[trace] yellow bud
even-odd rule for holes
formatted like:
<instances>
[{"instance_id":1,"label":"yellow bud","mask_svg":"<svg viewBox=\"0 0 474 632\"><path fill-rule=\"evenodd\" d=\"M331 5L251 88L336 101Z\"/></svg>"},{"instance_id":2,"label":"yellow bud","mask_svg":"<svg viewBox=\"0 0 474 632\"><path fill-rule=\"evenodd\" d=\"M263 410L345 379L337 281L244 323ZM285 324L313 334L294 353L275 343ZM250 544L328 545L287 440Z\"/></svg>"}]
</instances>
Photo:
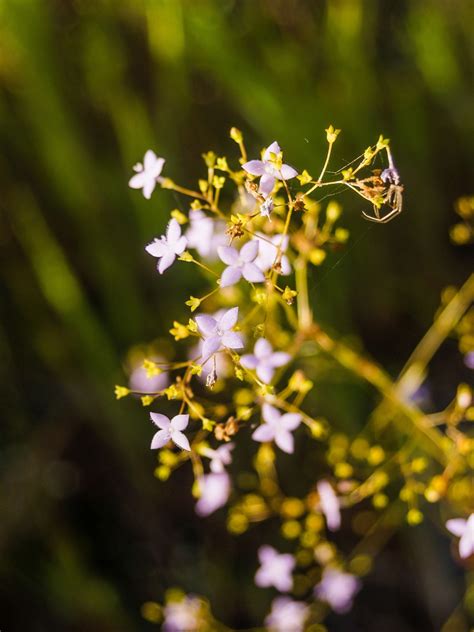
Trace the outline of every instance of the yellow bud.
<instances>
[{"instance_id":1,"label":"yellow bud","mask_svg":"<svg viewBox=\"0 0 474 632\"><path fill-rule=\"evenodd\" d=\"M244 379L244 372L240 367L236 366L234 368L235 377L241 381L245 380Z\"/></svg>"},{"instance_id":2,"label":"yellow bud","mask_svg":"<svg viewBox=\"0 0 474 632\"><path fill-rule=\"evenodd\" d=\"M162 188L165 189L173 189L175 185L175 184L172 179L168 178L163 178L160 182Z\"/></svg>"},{"instance_id":3,"label":"yellow bud","mask_svg":"<svg viewBox=\"0 0 474 632\"><path fill-rule=\"evenodd\" d=\"M181 392L178 390L175 384L173 384L163 391L166 396L167 396L168 400L180 399L182 396Z\"/></svg>"},{"instance_id":4,"label":"yellow bud","mask_svg":"<svg viewBox=\"0 0 474 632\"><path fill-rule=\"evenodd\" d=\"M456 402L457 406L462 410L466 410L472 401L472 392L470 388L467 384L460 384L457 389Z\"/></svg>"},{"instance_id":5,"label":"yellow bud","mask_svg":"<svg viewBox=\"0 0 474 632\"><path fill-rule=\"evenodd\" d=\"M238 129L236 127L232 127L230 131L230 138L239 144L242 143L243 139L242 132Z\"/></svg>"},{"instance_id":6,"label":"yellow bud","mask_svg":"<svg viewBox=\"0 0 474 632\"><path fill-rule=\"evenodd\" d=\"M323 438L326 434L326 429L325 424L318 420L311 420L309 423L310 430L313 437L313 438L318 439Z\"/></svg>"},{"instance_id":7,"label":"yellow bud","mask_svg":"<svg viewBox=\"0 0 474 632\"><path fill-rule=\"evenodd\" d=\"M242 513L234 511L229 515L227 522L227 528L229 532L238 535L243 533L247 530L249 522L247 517Z\"/></svg>"},{"instance_id":8,"label":"yellow bud","mask_svg":"<svg viewBox=\"0 0 474 632\"><path fill-rule=\"evenodd\" d=\"M309 257L310 262L314 265L319 265L325 260L326 256L326 252L322 249L318 248L315 248L311 250Z\"/></svg>"},{"instance_id":9,"label":"yellow bud","mask_svg":"<svg viewBox=\"0 0 474 632\"><path fill-rule=\"evenodd\" d=\"M122 386L116 385L114 390L117 401L118 400L122 398L127 396L131 392L129 388Z\"/></svg>"},{"instance_id":10,"label":"yellow bud","mask_svg":"<svg viewBox=\"0 0 474 632\"><path fill-rule=\"evenodd\" d=\"M190 369L191 376L192 375L196 375L200 376L202 373L202 366L198 364L193 364Z\"/></svg>"},{"instance_id":11,"label":"yellow bud","mask_svg":"<svg viewBox=\"0 0 474 632\"><path fill-rule=\"evenodd\" d=\"M335 473L336 477L341 478L348 478L352 475L353 471L353 469L351 465L342 461L335 466Z\"/></svg>"},{"instance_id":12,"label":"yellow bud","mask_svg":"<svg viewBox=\"0 0 474 632\"><path fill-rule=\"evenodd\" d=\"M204 158L205 163L208 168L213 168L215 164L216 160L216 154L212 151L208 151L210 152L204 153L202 154L203 160Z\"/></svg>"},{"instance_id":13,"label":"yellow bud","mask_svg":"<svg viewBox=\"0 0 474 632\"><path fill-rule=\"evenodd\" d=\"M243 406L248 405L253 403L254 399L254 395L252 390L243 388L237 391L234 395L234 401L237 405L241 405Z\"/></svg>"},{"instance_id":14,"label":"yellow bud","mask_svg":"<svg viewBox=\"0 0 474 632\"><path fill-rule=\"evenodd\" d=\"M154 397L147 395L140 397L143 406L145 407L150 405L153 403L154 399Z\"/></svg>"},{"instance_id":15,"label":"yellow bud","mask_svg":"<svg viewBox=\"0 0 474 632\"><path fill-rule=\"evenodd\" d=\"M333 223L340 217L342 210L341 205L335 201L330 201L327 207L326 214L326 218L328 222Z\"/></svg>"},{"instance_id":16,"label":"yellow bud","mask_svg":"<svg viewBox=\"0 0 474 632\"><path fill-rule=\"evenodd\" d=\"M179 260L187 262L192 262L194 261L194 257L187 251L184 251L178 258Z\"/></svg>"},{"instance_id":17,"label":"yellow bud","mask_svg":"<svg viewBox=\"0 0 474 632\"><path fill-rule=\"evenodd\" d=\"M297 295L297 291L293 290L288 286L286 286L284 291L282 294L282 299L290 305L294 302L294 299Z\"/></svg>"},{"instance_id":18,"label":"yellow bud","mask_svg":"<svg viewBox=\"0 0 474 632\"><path fill-rule=\"evenodd\" d=\"M386 507L389 501L388 496L382 493L378 493L373 496L372 501L373 506L378 509L381 509Z\"/></svg>"},{"instance_id":19,"label":"yellow bud","mask_svg":"<svg viewBox=\"0 0 474 632\"><path fill-rule=\"evenodd\" d=\"M179 209L175 209L171 211L171 217L177 220L179 224L183 225L187 223L188 219L184 213L182 213Z\"/></svg>"},{"instance_id":20,"label":"yellow bud","mask_svg":"<svg viewBox=\"0 0 474 632\"><path fill-rule=\"evenodd\" d=\"M190 318L188 322L187 329L192 333L196 333L198 330L196 322Z\"/></svg>"},{"instance_id":21,"label":"yellow bud","mask_svg":"<svg viewBox=\"0 0 474 632\"><path fill-rule=\"evenodd\" d=\"M152 602L145 602L141 607L141 614L143 618L147 621L151 623L160 623L162 619L162 613L161 608L158 603Z\"/></svg>"},{"instance_id":22,"label":"yellow bud","mask_svg":"<svg viewBox=\"0 0 474 632\"><path fill-rule=\"evenodd\" d=\"M207 191L209 187L209 185L208 181L203 179L199 179L198 183L201 193L205 194Z\"/></svg>"},{"instance_id":23,"label":"yellow bud","mask_svg":"<svg viewBox=\"0 0 474 632\"><path fill-rule=\"evenodd\" d=\"M174 321L173 326L174 327L170 329L170 334L173 336L176 341L187 338L189 336L189 332L187 327L177 321Z\"/></svg>"},{"instance_id":24,"label":"yellow bud","mask_svg":"<svg viewBox=\"0 0 474 632\"><path fill-rule=\"evenodd\" d=\"M411 462L411 468L414 473L419 473L423 472L426 468L428 464L427 458L423 457L418 457Z\"/></svg>"},{"instance_id":25,"label":"yellow bud","mask_svg":"<svg viewBox=\"0 0 474 632\"><path fill-rule=\"evenodd\" d=\"M384 148L389 146L390 140L383 137L383 135L380 135L376 145L376 149L379 150L383 149Z\"/></svg>"},{"instance_id":26,"label":"yellow bud","mask_svg":"<svg viewBox=\"0 0 474 632\"><path fill-rule=\"evenodd\" d=\"M171 473L171 472L170 468L164 465L161 465L156 468L155 467L154 473L155 477L162 481L166 481L169 477Z\"/></svg>"},{"instance_id":27,"label":"yellow bud","mask_svg":"<svg viewBox=\"0 0 474 632\"><path fill-rule=\"evenodd\" d=\"M229 169L227 162L227 159L224 157L218 157L217 160L216 165L216 169L227 172Z\"/></svg>"},{"instance_id":28,"label":"yellow bud","mask_svg":"<svg viewBox=\"0 0 474 632\"><path fill-rule=\"evenodd\" d=\"M301 174L297 176L297 178L302 186L312 181L312 176L308 173L309 172L305 169Z\"/></svg>"},{"instance_id":29,"label":"yellow bud","mask_svg":"<svg viewBox=\"0 0 474 632\"><path fill-rule=\"evenodd\" d=\"M143 362L143 368L145 369L146 373L148 379L154 376L160 375L162 373L162 369L154 362L150 360L146 359Z\"/></svg>"},{"instance_id":30,"label":"yellow bud","mask_svg":"<svg viewBox=\"0 0 474 632\"><path fill-rule=\"evenodd\" d=\"M370 448L367 459L370 464L375 466L380 464L385 458L385 452L381 446L374 446Z\"/></svg>"},{"instance_id":31,"label":"yellow bud","mask_svg":"<svg viewBox=\"0 0 474 632\"><path fill-rule=\"evenodd\" d=\"M191 312L193 312L199 307L201 303L201 299L191 296L189 300L184 303L191 308Z\"/></svg>"},{"instance_id":32,"label":"yellow bud","mask_svg":"<svg viewBox=\"0 0 474 632\"><path fill-rule=\"evenodd\" d=\"M162 449L159 453L159 460L161 464L170 467L174 467L178 463L179 459L176 453L166 449Z\"/></svg>"},{"instance_id":33,"label":"yellow bud","mask_svg":"<svg viewBox=\"0 0 474 632\"><path fill-rule=\"evenodd\" d=\"M289 497L283 500L280 508L281 515L287 518L297 518L301 516L305 511L305 506L303 502L298 498Z\"/></svg>"},{"instance_id":34,"label":"yellow bud","mask_svg":"<svg viewBox=\"0 0 474 632\"><path fill-rule=\"evenodd\" d=\"M408 512L406 516L406 519L409 525L414 526L420 524L423 520L423 514L417 509L413 508L408 511Z\"/></svg>"},{"instance_id":35,"label":"yellow bud","mask_svg":"<svg viewBox=\"0 0 474 632\"><path fill-rule=\"evenodd\" d=\"M202 418L202 424L203 430L205 430L210 432L216 424L216 422L209 419L208 418L204 418L203 420Z\"/></svg>"},{"instance_id":36,"label":"yellow bud","mask_svg":"<svg viewBox=\"0 0 474 632\"><path fill-rule=\"evenodd\" d=\"M327 143L332 144L336 141L337 137L341 131L340 129L336 129L332 126L334 125L329 125L329 127L324 131L326 131Z\"/></svg>"},{"instance_id":37,"label":"yellow bud","mask_svg":"<svg viewBox=\"0 0 474 632\"><path fill-rule=\"evenodd\" d=\"M349 237L350 232L346 229L341 227L338 227L335 231L334 236L337 242L340 243L346 243Z\"/></svg>"},{"instance_id":38,"label":"yellow bud","mask_svg":"<svg viewBox=\"0 0 474 632\"><path fill-rule=\"evenodd\" d=\"M292 539L296 538L300 535L302 530L301 526L299 522L295 520L290 520L283 523L281 527L282 536L288 539Z\"/></svg>"}]
</instances>

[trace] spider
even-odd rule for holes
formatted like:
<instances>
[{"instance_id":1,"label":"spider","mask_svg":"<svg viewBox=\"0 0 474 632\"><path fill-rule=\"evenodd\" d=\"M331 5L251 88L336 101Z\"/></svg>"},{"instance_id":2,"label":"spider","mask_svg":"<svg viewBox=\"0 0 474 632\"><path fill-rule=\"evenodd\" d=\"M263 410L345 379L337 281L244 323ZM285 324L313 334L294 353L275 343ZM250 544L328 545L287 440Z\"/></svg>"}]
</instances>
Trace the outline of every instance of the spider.
<instances>
[{"instance_id":1,"label":"spider","mask_svg":"<svg viewBox=\"0 0 474 632\"><path fill-rule=\"evenodd\" d=\"M382 198L382 204L387 204L391 210L385 215L381 216L380 211L380 206L375 203L373 207L374 211L374 215L371 215L363 211L362 214L367 220L381 224L390 222L395 217L401 213L403 209L403 191L404 189L402 185L391 183Z\"/></svg>"}]
</instances>

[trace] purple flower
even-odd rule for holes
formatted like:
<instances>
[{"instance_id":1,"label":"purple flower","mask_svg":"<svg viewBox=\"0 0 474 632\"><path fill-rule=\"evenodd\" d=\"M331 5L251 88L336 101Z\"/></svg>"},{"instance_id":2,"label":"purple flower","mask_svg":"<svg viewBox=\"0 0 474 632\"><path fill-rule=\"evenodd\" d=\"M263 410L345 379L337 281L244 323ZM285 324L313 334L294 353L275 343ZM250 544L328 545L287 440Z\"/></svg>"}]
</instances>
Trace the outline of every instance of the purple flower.
<instances>
[{"instance_id":1,"label":"purple flower","mask_svg":"<svg viewBox=\"0 0 474 632\"><path fill-rule=\"evenodd\" d=\"M183 632L184 630L188 632L198 632L201 627L201 604L200 600L194 597L187 596L179 602L168 602L164 608L164 620L162 628L164 632Z\"/></svg>"},{"instance_id":2,"label":"purple flower","mask_svg":"<svg viewBox=\"0 0 474 632\"><path fill-rule=\"evenodd\" d=\"M241 349L244 345L241 335L232 331L237 321L239 308L235 307L228 310L218 319L206 314L197 315L195 319L199 329L204 339L202 347L202 358L207 359L224 347L231 349Z\"/></svg>"},{"instance_id":3,"label":"purple flower","mask_svg":"<svg viewBox=\"0 0 474 632\"><path fill-rule=\"evenodd\" d=\"M233 285L239 281L242 276L248 281L256 283L265 281L264 275L260 268L255 265L254 261L258 255L259 243L255 240L247 242L241 249L239 253L235 248L228 246L219 246L218 251L219 257L228 267L223 270L220 281L220 286L223 288Z\"/></svg>"},{"instance_id":4,"label":"purple flower","mask_svg":"<svg viewBox=\"0 0 474 632\"><path fill-rule=\"evenodd\" d=\"M175 218L170 220L167 228L166 235L159 238L155 238L153 242L146 246L145 250L151 255L159 259L157 267L160 274L172 265L177 255L181 255L184 251L187 245L186 237L181 236L181 227Z\"/></svg>"},{"instance_id":5,"label":"purple flower","mask_svg":"<svg viewBox=\"0 0 474 632\"><path fill-rule=\"evenodd\" d=\"M211 459L210 466L211 471L215 473L221 473L225 471L224 465L229 465L232 461L232 457L231 453L235 446L235 443L228 443L218 447L216 450L208 448L203 450L203 455Z\"/></svg>"},{"instance_id":6,"label":"purple flower","mask_svg":"<svg viewBox=\"0 0 474 632\"><path fill-rule=\"evenodd\" d=\"M185 235L188 243L188 247L196 249L200 256L211 261L217 259L217 248L225 244L227 240L225 233L225 222L212 219L206 215L201 209L195 209L190 211L189 215L190 225Z\"/></svg>"},{"instance_id":7,"label":"purple flower","mask_svg":"<svg viewBox=\"0 0 474 632\"><path fill-rule=\"evenodd\" d=\"M390 167L383 170L381 174L381 178L384 183L388 183L398 185L400 181L400 176L398 170L394 167Z\"/></svg>"},{"instance_id":8,"label":"purple flower","mask_svg":"<svg viewBox=\"0 0 474 632\"><path fill-rule=\"evenodd\" d=\"M289 362L291 357L288 353L280 352L274 352L270 343L264 338L260 338L255 344L253 354L246 354L241 357L241 365L248 369L255 369L258 377L264 383L269 384L273 377L276 368L283 366Z\"/></svg>"},{"instance_id":9,"label":"purple flower","mask_svg":"<svg viewBox=\"0 0 474 632\"><path fill-rule=\"evenodd\" d=\"M170 440L182 449L190 451L190 445L188 439L181 431L185 429L189 422L189 414L181 414L177 415L170 420L167 416L157 413L150 413L150 417L154 424L161 429L153 437L151 445L151 449L156 449L161 448L167 444Z\"/></svg>"},{"instance_id":10,"label":"purple flower","mask_svg":"<svg viewBox=\"0 0 474 632\"><path fill-rule=\"evenodd\" d=\"M290 554L279 554L272 546L264 545L259 548L258 555L261 566L257 571L255 578L256 585L260 587L266 587L273 586L282 593L291 590L293 584L292 573L295 566L295 562L294 557Z\"/></svg>"},{"instance_id":11,"label":"purple flower","mask_svg":"<svg viewBox=\"0 0 474 632\"><path fill-rule=\"evenodd\" d=\"M270 613L265 620L265 626L272 632L303 632L305 622L309 615L309 607L303 602L297 602L286 596L281 596L274 599L272 603L272 608Z\"/></svg>"},{"instance_id":12,"label":"purple flower","mask_svg":"<svg viewBox=\"0 0 474 632\"><path fill-rule=\"evenodd\" d=\"M281 252L285 252L288 249L289 239L288 235L275 235L270 237L262 233L255 233L259 244L259 250L258 255L254 262L263 272L270 270L275 262L278 252L278 247L281 243ZM284 253L281 259L281 274L285 276L291 274L291 266L288 258Z\"/></svg>"},{"instance_id":13,"label":"purple flower","mask_svg":"<svg viewBox=\"0 0 474 632\"><path fill-rule=\"evenodd\" d=\"M256 429L252 435L253 439L259 442L268 442L274 440L278 447L285 452L291 454L294 450L294 440L291 431L295 430L301 422L301 415L294 413L288 413L281 415L277 409L268 404L263 404L262 409L262 415L265 422Z\"/></svg>"},{"instance_id":14,"label":"purple flower","mask_svg":"<svg viewBox=\"0 0 474 632\"><path fill-rule=\"evenodd\" d=\"M354 596L361 589L361 583L357 578L350 574L342 572L336 569L327 568L323 573L322 579L315 589L315 596L322 600L327 602L336 613L345 613L351 609Z\"/></svg>"},{"instance_id":15,"label":"purple flower","mask_svg":"<svg viewBox=\"0 0 474 632\"><path fill-rule=\"evenodd\" d=\"M137 172L129 181L129 187L136 189L142 189L145 198L149 200L156 185L157 179L160 175L165 161L163 158L157 156L152 150L148 150L145 154L143 163L137 163L134 167L134 171Z\"/></svg>"},{"instance_id":16,"label":"purple flower","mask_svg":"<svg viewBox=\"0 0 474 632\"><path fill-rule=\"evenodd\" d=\"M147 371L140 362L135 365L129 377L129 388L140 393L155 393L165 388L169 385L169 376L167 372L162 372L158 375L152 375L148 378ZM163 357L153 356L149 360L163 363L164 361Z\"/></svg>"},{"instance_id":17,"label":"purple flower","mask_svg":"<svg viewBox=\"0 0 474 632\"><path fill-rule=\"evenodd\" d=\"M218 509L226 504L231 491L230 479L226 472L225 471L218 473L211 473L200 477L198 481L199 486L200 496L196 504L196 512L199 516L204 517L210 515Z\"/></svg>"},{"instance_id":18,"label":"purple flower","mask_svg":"<svg viewBox=\"0 0 474 632\"><path fill-rule=\"evenodd\" d=\"M339 501L332 486L325 480L322 480L317 483L317 488L320 499L320 507L326 519L328 530L335 531L340 528L341 521Z\"/></svg>"},{"instance_id":19,"label":"purple flower","mask_svg":"<svg viewBox=\"0 0 474 632\"><path fill-rule=\"evenodd\" d=\"M287 180L295 177L299 173L289 165L283 164L279 170L272 160L272 154L278 156L281 152L280 145L275 141L266 149L263 155L263 160L251 160L243 165L243 169L252 175L256 176L260 176L259 192L266 198L274 188L276 179L281 180Z\"/></svg>"},{"instance_id":20,"label":"purple flower","mask_svg":"<svg viewBox=\"0 0 474 632\"><path fill-rule=\"evenodd\" d=\"M459 546L459 554L462 559L468 558L474 554L474 514L471 514L467 520L461 519L451 519L446 522L446 528L452 533L458 537L460 537Z\"/></svg>"}]
</instances>

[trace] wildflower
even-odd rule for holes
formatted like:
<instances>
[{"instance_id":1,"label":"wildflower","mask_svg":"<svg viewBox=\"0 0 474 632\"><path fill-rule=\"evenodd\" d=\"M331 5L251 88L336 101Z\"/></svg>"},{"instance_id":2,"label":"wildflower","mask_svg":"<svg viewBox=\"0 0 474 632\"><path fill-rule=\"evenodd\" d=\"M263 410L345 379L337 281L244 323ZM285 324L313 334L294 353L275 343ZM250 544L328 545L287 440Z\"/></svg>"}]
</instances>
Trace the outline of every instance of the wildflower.
<instances>
[{"instance_id":1,"label":"wildflower","mask_svg":"<svg viewBox=\"0 0 474 632\"><path fill-rule=\"evenodd\" d=\"M270 215L273 210L274 206L273 198L270 195L260 206L260 213L261 215L267 217L269 220L270 216Z\"/></svg>"},{"instance_id":2,"label":"wildflower","mask_svg":"<svg viewBox=\"0 0 474 632\"><path fill-rule=\"evenodd\" d=\"M248 369L255 369L258 377L264 383L269 384L273 377L276 368L283 366L289 362L291 357L288 353L280 352L274 352L270 343L264 338L259 338L255 344L253 354L246 354L241 357L241 365Z\"/></svg>"},{"instance_id":3,"label":"wildflower","mask_svg":"<svg viewBox=\"0 0 474 632\"><path fill-rule=\"evenodd\" d=\"M199 484L200 496L196 504L196 512L199 516L204 517L211 514L221 507L225 505L230 494L231 485L229 475L224 471L216 473L212 473L199 477Z\"/></svg>"},{"instance_id":4,"label":"wildflower","mask_svg":"<svg viewBox=\"0 0 474 632\"><path fill-rule=\"evenodd\" d=\"M309 615L309 609L306 603L295 601L286 596L281 596L274 599L272 603L272 608L270 613L265 620L265 626L272 632L303 632L305 622Z\"/></svg>"},{"instance_id":5,"label":"wildflower","mask_svg":"<svg viewBox=\"0 0 474 632\"><path fill-rule=\"evenodd\" d=\"M315 588L315 596L322 600L327 602L336 613L345 613L351 609L354 596L361 589L361 583L357 578L350 574L334 569L328 568L323 573L322 580Z\"/></svg>"},{"instance_id":6,"label":"wildflower","mask_svg":"<svg viewBox=\"0 0 474 632\"><path fill-rule=\"evenodd\" d=\"M293 178L299 173L289 165L282 164L279 168L272 159L272 154L278 156L281 152L280 145L275 141L266 149L263 155L263 160L252 160L243 164L243 169L252 175L260 177L259 191L265 198L270 194L274 187L276 179L281 180L287 180Z\"/></svg>"},{"instance_id":7,"label":"wildflower","mask_svg":"<svg viewBox=\"0 0 474 632\"><path fill-rule=\"evenodd\" d=\"M398 170L394 167L390 167L383 170L380 177L384 183L386 183L398 185L400 181L400 176Z\"/></svg>"},{"instance_id":8,"label":"wildflower","mask_svg":"<svg viewBox=\"0 0 474 632\"><path fill-rule=\"evenodd\" d=\"M162 628L164 632L183 632L183 630L190 632L198 632L201 627L201 603L199 599L190 596L186 596L180 601L172 602L168 602L164 608L164 620Z\"/></svg>"},{"instance_id":9,"label":"wildflower","mask_svg":"<svg viewBox=\"0 0 474 632\"><path fill-rule=\"evenodd\" d=\"M152 193L155 188L157 180L161 173L165 160L162 158L157 156L152 150L148 150L145 154L143 163L137 163L133 168L136 173L129 181L129 186L134 189L142 189L143 194L146 199L150 199Z\"/></svg>"},{"instance_id":10,"label":"wildflower","mask_svg":"<svg viewBox=\"0 0 474 632\"><path fill-rule=\"evenodd\" d=\"M273 586L282 593L291 590L293 584L292 573L295 566L295 558L290 554L279 554L272 546L264 545L259 548L258 555L261 566L257 571L255 578L256 585L260 587L266 587Z\"/></svg>"},{"instance_id":11,"label":"wildflower","mask_svg":"<svg viewBox=\"0 0 474 632\"><path fill-rule=\"evenodd\" d=\"M331 485L325 480L320 480L317 485L317 489L319 494L321 510L325 516L327 524L329 530L334 531L339 530L341 522L339 501Z\"/></svg>"},{"instance_id":12,"label":"wildflower","mask_svg":"<svg viewBox=\"0 0 474 632\"><path fill-rule=\"evenodd\" d=\"M282 253L286 252L289 243L289 239L288 235L275 235L271 237L259 232L255 234L259 244L259 251L257 257L254 262L263 272L270 270L274 264L278 254L278 247L281 246L281 251ZM291 274L291 266L288 257L284 254L282 254L280 262L281 271L280 273L285 276Z\"/></svg>"},{"instance_id":13,"label":"wildflower","mask_svg":"<svg viewBox=\"0 0 474 632\"><path fill-rule=\"evenodd\" d=\"M184 251L187 245L187 241L186 237L181 235L181 228L177 220L173 218L169 223L166 231L166 235L156 239L145 248L149 254L160 259L157 266L160 275L173 264L177 255L181 255Z\"/></svg>"},{"instance_id":14,"label":"wildflower","mask_svg":"<svg viewBox=\"0 0 474 632\"><path fill-rule=\"evenodd\" d=\"M258 254L259 244L257 240L252 240L243 245L239 253L235 248L228 246L222 246L218 248L218 253L219 257L228 267L225 268L221 276L220 283L220 287L227 287L233 285L239 281L242 276L248 281L256 283L265 281L264 273L261 270L254 262Z\"/></svg>"},{"instance_id":15,"label":"wildflower","mask_svg":"<svg viewBox=\"0 0 474 632\"><path fill-rule=\"evenodd\" d=\"M467 520L461 519L451 519L446 522L446 528L452 533L458 537L460 537L459 546L459 554L462 559L468 558L474 554L474 514L471 514Z\"/></svg>"},{"instance_id":16,"label":"wildflower","mask_svg":"<svg viewBox=\"0 0 474 632\"><path fill-rule=\"evenodd\" d=\"M229 443L220 446L215 450L208 448L202 451L204 455L211 459L210 466L211 471L215 473L221 473L225 471L224 465L228 465L232 462L232 458L231 451L234 449L235 445L234 443Z\"/></svg>"},{"instance_id":17,"label":"wildflower","mask_svg":"<svg viewBox=\"0 0 474 632\"><path fill-rule=\"evenodd\" d=\"M277 409L268 404L263 404L262 409L262 415L265 422L256 429L252 435L253 439L259 442L268 442L274 440L278 447L285 452L291 454L294 450L294 440L291 431L295 430L301 422L301 415L294 413L288 413L281 415Z\"/></svg>"},{"instance_id":18,"label":"wildflower","mask_svg":"<svg viewBox=\"0 0 474 632\"><path fill-rule=\"evenodd\" d=\"M151 449L156 449L161 448L167 444L171 440L180 448L190 451L190 445L188 439L181 431L185 429L189 422L189 414L181 414L177 415L170 420L167 416L157 413L150 413L150 416L153 423L161 429L153 437L151 445Z\"/></svg>"},{"instance_id":19,"label":"wildflower","mask_svg":"<svg viewBox=\"0 0 474 632\"><path fill-rule=\"evenodd\" d=\"M225 230L225 222L218 221L206 216L202 210L198 209L192 209L189 214L190 226L185 235L188 243L188 247L196 249L200 256L211 261L217 259L217 247L225 245L226 241Z\"/></svg>"},{"instance_id":20,"label":"wildflower","mask_svg":"<svg viewBox=\"0 0 474 632\"><path fill-rule=\"evenodd\" d=\"M164 389L169 385L169 377L167 372L161 372L156 375L147 375L147 369L143 367L143 363L138 363L133 369L129 378L129 385L131 389L140 393L155 393ZM163 362L163 358L157 357L151 357L150 360L159 362Z\"/></svg>"},{"instance_id":21,"label":"wildflower","mask_svg":"<svg viewBox=\"0 0 474 632\"><path fill-rule=\"evenodd\" d=\"M202 347L202 355L206 360L222 348L237 349L243 348L244 344L241 335L232 331L237 321L239 308L235 307L226 311L221 317L217 319L207 314L198 315L195 319L200 332L203 336L204 340Z\"/></svg>"}]
</instances>

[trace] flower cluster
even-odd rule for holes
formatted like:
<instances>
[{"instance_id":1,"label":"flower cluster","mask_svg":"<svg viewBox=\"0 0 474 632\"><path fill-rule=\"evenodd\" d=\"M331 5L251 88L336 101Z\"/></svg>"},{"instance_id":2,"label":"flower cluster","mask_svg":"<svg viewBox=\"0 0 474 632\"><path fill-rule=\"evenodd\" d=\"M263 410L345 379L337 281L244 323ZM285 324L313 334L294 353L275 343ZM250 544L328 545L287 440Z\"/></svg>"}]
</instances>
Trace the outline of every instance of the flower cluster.
<instances>
[{"instance_id":1,"label":"flower cluster","mask_svg":"<svg viewBox=\"0 0 474 632\"><path fill-rule=\"evenodd\" d=\"M461 429L465 419L474 417L470 389L463 384L453 404L433 421L416 401L430 357L417 357L395 383L379 366L330 336L314 319L308 280L309 272L347 242L350 233L338 224L342 208L333 199L324 207L313 197L322 187L346 187L373 208L365 217L384 224L401 211L402 181L393 161L388 139L381 137L332 180L326 178L332 150L340 131L331 126L325 131L329 150L318 178L285 162L282 149L276 141L249 159L241 132L233 128L230 133L241 155L233 161L210 152L203 155L208 175L191 190L162 175L165 161L149 149L129 183L149 200L157 185L190 199L188 213L173 210L162 235L154 238L144 250L158 261L158 274L172 274L172 265L194 265L211 285L207 294L186 300L189 312L182 322L175 320L170 332L179 347L182 360L168 361L160 348L142 359L142 366L133 365L129 386L116 386L117 398L132 393L139 395L144 406L157 407L149 416L157 428L150 447L158 452L157 478L164 481L178 468L190 464L195 480L196 514L206 518L228 504L227 527L235 536L270 518L278 518L283 539L294 544L293 552L283 552L264 544L255 553L255 585L282 593L274 598L264 624L272 631L297 631L322 620L329 609L340 614L347 612L363 586L362 577L370 571L374 544L358 547L355 553L338 549L331 536L334 531L350 529L347 517L361 511L383 512L393 496L406 505L406 522L415 525L423 520L422 504L443 501L453 517L446 522L446 531L459 538L459 555L462 560L474 553L474 518L463 495L474 459L472 442ZM382 445L368 432L351 438L319 415L313 380L320 357L376 387L383 400L371 417L389 427L393 419L406 419L404 440L391 441L390 431L385 431L386 445ZM324 447L325 463L303 496L287 496L281 489L275 464L278 459L298 459L316 443ZM164 605L164 630L199 629L212 617L199 598L185 595ZM242 496L233 486L233 456L243 449L253 451L255 488ZM297 585L311 586L311 599L304 601ZM450 305L451 322L457 323L464 315ZM456 479L457 498L450 498L449 484ZM387 161L384 169L375 168L375 160ZM459 291L472 297L473 291L472 285ZM294 582L295 573L306 581Z\"/></svg>"}]
</instances>

